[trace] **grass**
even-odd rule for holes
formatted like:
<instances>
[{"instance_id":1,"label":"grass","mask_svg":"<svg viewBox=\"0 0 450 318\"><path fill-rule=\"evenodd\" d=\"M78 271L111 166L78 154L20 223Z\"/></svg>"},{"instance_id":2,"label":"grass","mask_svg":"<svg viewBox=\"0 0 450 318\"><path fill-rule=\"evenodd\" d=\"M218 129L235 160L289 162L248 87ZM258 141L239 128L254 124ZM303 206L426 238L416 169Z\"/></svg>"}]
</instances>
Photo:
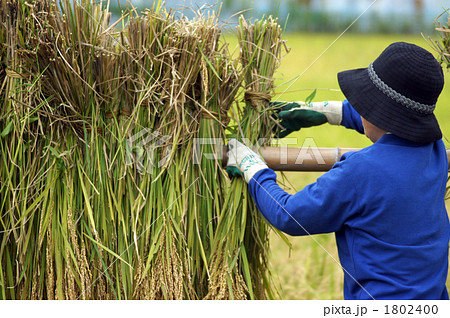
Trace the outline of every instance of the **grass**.
<instances>
[{"instance_id":1,"label":"grass","mask_svg":"<svg viewBox=\"0 0 450 318\"><path fill-rule=\"evenodd\" d=\"M280 85L285 81L305 72L284 94L275 96L280 100L304 100L314 88L325 89L339 89L337 81L337 73L343 70L368 66L390 42L401 41L414 43L431 51L430 47L420 35L371 35L345 34L332 46L311 66L315 59L337 38L338 34L316 34L292 33L285 36L292 50L281 63L278 74L278 86L276 90L279 94L287 89L287 85ZM342 271L336 263L314 240L319 241L333 257L338 260L334 234L327 234L310 237L291 237L292 250L279 238L275 235L271 235L271 261L274 276L279 280L279 286L282 299L343 299L342 288L343 276ZM350 130L325 124L321 126L302 130L289 136L298 138L297 146L301 146L306 138L313 138L318 147L363 147L368 146L372 143L364 136ZM450 73L446 73L446 83L436 108L436 114L445 138L450 138ZM306 172L302 173L285 173L294 188L286 190L292 193L315 181L321 173ZM341 100L345 97L340 92L325 90L318 90L315 100ZM446 140L446 145L450 148L450 142ZM312 89L307 91L298 91L304 89Z\"/></svg>"}]
</instances>

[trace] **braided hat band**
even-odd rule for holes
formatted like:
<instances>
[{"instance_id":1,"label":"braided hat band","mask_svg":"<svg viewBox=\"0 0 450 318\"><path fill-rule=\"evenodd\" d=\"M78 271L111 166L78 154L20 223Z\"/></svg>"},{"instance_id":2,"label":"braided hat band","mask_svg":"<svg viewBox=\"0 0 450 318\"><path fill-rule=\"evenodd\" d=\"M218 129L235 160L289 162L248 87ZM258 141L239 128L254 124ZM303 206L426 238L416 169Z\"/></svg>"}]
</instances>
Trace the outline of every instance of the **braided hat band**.
<instances>
[{"instance_id":1,"label":"braided hat band","mask_svg":"<svg viewBox=\"0 0 450 318\"><path fill-rule=\"evenodd\" d=\"M372 124L401 138L417 143L429 143L442 139L442 133L437 120L433 112L435 108L440 94L444 86L444 75L441 65L430 52L414 44L402 42L395 42L388 46L369 67L343 71L338 73L339 86L352 107L365 119Z\"/></svg>"},{"instance_id":2,"label":"braided hat band","mask_svg":"<svg viewBox=\"0 0 450 318\"><path fill-rule=\"evenodd\" d=\"M368 69L369 78L378 89L384 94L393 100L397 102L414 111L425 114L432 114L436 106L437 105L429 105L420 103L413 100L399 93L382 81L374 70L373 63L371 63Z\"/></svg>"}]
</instances>

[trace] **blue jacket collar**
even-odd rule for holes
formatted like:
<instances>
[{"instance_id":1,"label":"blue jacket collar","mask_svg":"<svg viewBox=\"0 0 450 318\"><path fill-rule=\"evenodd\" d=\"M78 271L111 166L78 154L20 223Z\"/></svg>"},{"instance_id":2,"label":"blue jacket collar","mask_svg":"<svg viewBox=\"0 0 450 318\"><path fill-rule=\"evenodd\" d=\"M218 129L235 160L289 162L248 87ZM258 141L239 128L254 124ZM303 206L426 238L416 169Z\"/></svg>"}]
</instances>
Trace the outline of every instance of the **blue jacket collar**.
<instances>
[{"instance_id":1,"label":"blue jacket collar","mask_svg":"<svg viewBox=\"0 0 450 318\"><path fill-rule=\"evenodd\" d=\"M418 143L407 140L399 137L393 134L388 133L381 137L376 143L377 144L385 144L402 146L407 147L420 147L428 144L426 143Z\"/></svg>"}]
</instances>

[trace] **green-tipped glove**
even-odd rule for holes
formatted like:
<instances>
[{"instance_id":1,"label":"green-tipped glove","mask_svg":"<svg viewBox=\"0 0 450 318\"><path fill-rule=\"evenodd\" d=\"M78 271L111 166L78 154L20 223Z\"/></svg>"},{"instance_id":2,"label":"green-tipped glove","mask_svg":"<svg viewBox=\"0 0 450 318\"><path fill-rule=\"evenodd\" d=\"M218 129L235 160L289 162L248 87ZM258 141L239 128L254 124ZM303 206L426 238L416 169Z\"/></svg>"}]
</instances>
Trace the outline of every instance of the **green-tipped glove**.
<instances>
[{"instance_id":1,"label":"green-tipped glove","mask_svg":"<svg viewBox=\"0 0 450 318\"><path fill-rule=\"evenodd\" d=\"M279 138L283 138L293 132L304 128L321 125L327 122L333 125L340 125L342 120L342 101L334 101L314 102L307 104L301 101L297 102L284 102L278 101L271 103L271 106L277 107L281 107L277 114L277 118L281 119L280 124L286 129L279 133Z\"/></svg>"},{"instance_id":2,"label":"green-tipped glove","mask_svg":"<svg viewBox=\"0 0 450 318\"><path fill-rule=\"evenodd\" d=\"M226 170L230 177L244 176L246 182L248 183L258 171L268 168L261 157L249 148L240 142L235 139L231 139L228 144L228 150L227 157L228 157Z\"/></svg>"}]
</instances>

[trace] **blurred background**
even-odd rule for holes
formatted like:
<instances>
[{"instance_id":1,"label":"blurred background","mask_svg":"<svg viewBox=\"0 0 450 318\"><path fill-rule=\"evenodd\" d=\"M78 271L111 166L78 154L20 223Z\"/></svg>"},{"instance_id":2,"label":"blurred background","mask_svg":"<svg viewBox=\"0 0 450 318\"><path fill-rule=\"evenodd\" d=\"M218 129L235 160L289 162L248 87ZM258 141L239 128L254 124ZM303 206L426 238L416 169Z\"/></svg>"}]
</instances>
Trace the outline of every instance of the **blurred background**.
<instances>
[{"instance_id":1,"label":"blurred background","mask_svg":"<svg viewBox=\"0 0 450 318\"><path fill-rule=\"evenodd\" d=\"M430 38L439 41L440 36L435 30L435 19L450 6L450 0L378 0L371 6L373 0L281 0L276 2L267 0L223 0L221 12L221 19L231 33L224 37L233 52L238 53L236 38L233 33L237 12L241 12L247 17L260 18L264 15L278 15L281 25L286 28L285 38L291 50L281 62L276 79L277 87L274 99L291 101L304 100L313 90L318 89L314 101L329 100L341 100L345 98L339 90L336 75L339 71L368 66L390 43L398 41L410 42L423 47L438 56L429 43ZM271 258L274 280L280 291L280 299L342 299L343 274L339 264L335 241L333 233L309 237L290 237L291 246L287 245L274 234L271 238ZM344 128L326 125L302 130L289 136L297 138L297 144L292 146L301 146L308 138L312 138L318 147L366 147L372 143L364 136ZM448 140L450 133L450 73L446 72L446 84L437 105L436 114L443 132L447 148L450 148ZM203 0L199 1L167 0L166 7L178 10L178 14L193 17L199 9L205 11L221 7L213 0ZM287 191L294 193L320 177L321 173L308 172L300 173L279 174L279 182L283 183ZM140 11L153 6L153 0L134 0L130 3ZM111 1L112 10L119 13L121 9L131 5L125 0ZM342 32L365 11L365 13L341 36ZM440 23L447 23L448 16L446 12L440 19Z\"/></svg>"},{"instance_id":2,"label":"blurred background","mask_svg":"<svg viewBox=\"0 0 450 318\"><path fill-rule=\"evenodd\" d=\"M372 7L364 14L365 18L351 28L351 32L390 33L404 32L408 33L429 31L433 29L433 20L449 6L449 1L439 0L347 0L281 0L277 1L265 0L166 0L166 7L176 10L189 17L195 16L195 10L221 7L221 16L224 21L236 22L236 13L242 11L245 16L258 18L265 14L271 14L279 17L281 25L286 25L287 31L330 31L335 32L337 28L347 27L350 23L373 3ZM118 14L121 8L125 8L131 4L139 10L153 6L153 0L111 0L111 9ZM231 18L234 14L235 18Z\"/></svg>"}]
</instances>

